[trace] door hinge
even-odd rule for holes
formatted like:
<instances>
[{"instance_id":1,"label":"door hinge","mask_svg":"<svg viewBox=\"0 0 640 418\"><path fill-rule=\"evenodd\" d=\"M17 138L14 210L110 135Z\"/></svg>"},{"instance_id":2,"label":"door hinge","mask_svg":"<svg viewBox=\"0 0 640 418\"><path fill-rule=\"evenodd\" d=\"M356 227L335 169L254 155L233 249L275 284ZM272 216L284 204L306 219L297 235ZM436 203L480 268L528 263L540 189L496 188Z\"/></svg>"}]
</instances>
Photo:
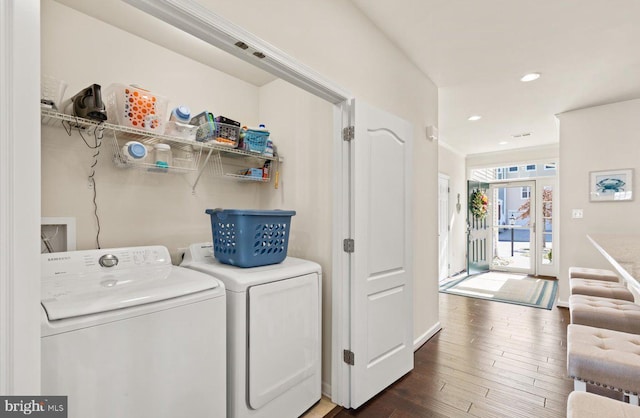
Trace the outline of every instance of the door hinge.
<instances>
[{"instance_id":1,"label":"door hinge","mask_svg":"<svg viewBox=\"0 0 640 418\"><path fill-rule=\"evenodd\" d=\"M353 352L345 349L344 351L343 349L343 358L344 362L348 364L353 366L355 361L354 358L355 356Z\"/></svg>"},{"instance_id":2,"label":"door hinge","mask_svg":"<svg viewBox=\"0 0 640 418\"><path fill-rule=\"evenodd\" d=\"M344 128L343 129L343 140L346 141L352 141L354 138L355 133L355 129L354 126L349 126Z\"/></svg>"},{"instance_id":3,"label":"door hinge","mask_svg":"<svg viewBox=\"0 0 640 418\"><path fill-rule=\"evenodd\" d=\"M343 243L344 252L351 253L355 252L354 251L355 243L353 239L345 239L344 238Z\"/></svg>"}]
</instances>

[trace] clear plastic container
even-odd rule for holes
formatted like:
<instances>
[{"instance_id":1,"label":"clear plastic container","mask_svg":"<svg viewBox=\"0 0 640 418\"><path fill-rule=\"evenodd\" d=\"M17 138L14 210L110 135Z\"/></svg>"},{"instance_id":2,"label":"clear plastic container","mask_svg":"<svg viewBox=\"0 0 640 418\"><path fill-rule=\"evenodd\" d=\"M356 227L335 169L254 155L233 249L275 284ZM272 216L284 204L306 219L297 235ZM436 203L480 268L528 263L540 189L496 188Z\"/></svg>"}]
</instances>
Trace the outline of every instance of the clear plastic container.
<instances>
[{"instance_id":1,"label":"clear plastic container","mask_svg":"<svg viewBox=\"0 0 640 418\"><path fill-rule=\"evenodd\" d=\"M68 85L64 80L60 80L48 75L43 74L41 77L41 105L45 108L49 108L63 112L62 105L64 94Z\"/></svg>"},{"instance_id":2,"label":"clear plastic container","mask_svg":"<svg viewBox=\"0 0 640 418\"><path fill-rule=\"evenodd\" d=\"M172 164L172 153L170 145L166 144L154 144L154 162L157 168L169 168Z\"/></svg>"},{"instance_id":3,"label":"clear plastic container","mask_svg":"<svg viewBox=\"0 0 640 418\"><path fill-rule=\"evenodd\" d=\"M118 84L111 84L104 92L103 97L106 103L108 117L110 122L125 126L139 129L160 134L164 132L167 116L168 99L136 86Z\"/></svg>"},{"instance_id":4,"label":"clear plastic container","mask_svg":"<svg viewBox=\"0 0 640 418\"><path fill-rule=\"evenodd\" d=\"M195 140L197 131L198 131L198 126L197 126L171 120L166 123L165 135L172 136L184 139L191 140Z\"/></svg>"}]
</instances>

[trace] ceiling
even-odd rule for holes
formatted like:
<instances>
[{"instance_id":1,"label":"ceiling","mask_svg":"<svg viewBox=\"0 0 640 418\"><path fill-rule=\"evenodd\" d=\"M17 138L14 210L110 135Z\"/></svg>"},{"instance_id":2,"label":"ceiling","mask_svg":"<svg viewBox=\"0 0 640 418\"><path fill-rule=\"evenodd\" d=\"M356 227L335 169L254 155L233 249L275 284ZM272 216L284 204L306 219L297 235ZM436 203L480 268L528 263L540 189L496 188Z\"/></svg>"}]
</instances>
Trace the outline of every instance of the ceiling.
<instances>
[{"instance_id":1,"label":"ceiling","mask_svg":"<svg viewBox=\"0 0 640 418\"><path fill-rule=\"evenodd\" d=\"M350 0L439 87L439 139L465 155L558 143L556 114L575 109L636 98L640 98L640 0L398 0L392 1ZM196 38L147 15L119 0L57 0L59 2L139 36L258 86L265 84L275 77ZM540 79L525 84L519 80L523 74L541 72ZM467 120L472 115L481 115L481 119L474 122Z\"/></svg>"},{"instance_id":2,"label":"ceiling","mask_svg":"<svg viewBox=\"0 0 640 418\"><path fill-rule=\"evenodd\" d=\"M439 87L439 138L463 154L472 154L558 143L556 114L576 109L631 99L640 98L640 0L401 0L389 1L351 0ZM532 71L543 74L538 80L526 83L519 81L520 77ZM479 115L483 118L474 122L467 120L472 115ZM518 138L512 137L523 133L532 135Z\"/></svg>"}]
</instances>

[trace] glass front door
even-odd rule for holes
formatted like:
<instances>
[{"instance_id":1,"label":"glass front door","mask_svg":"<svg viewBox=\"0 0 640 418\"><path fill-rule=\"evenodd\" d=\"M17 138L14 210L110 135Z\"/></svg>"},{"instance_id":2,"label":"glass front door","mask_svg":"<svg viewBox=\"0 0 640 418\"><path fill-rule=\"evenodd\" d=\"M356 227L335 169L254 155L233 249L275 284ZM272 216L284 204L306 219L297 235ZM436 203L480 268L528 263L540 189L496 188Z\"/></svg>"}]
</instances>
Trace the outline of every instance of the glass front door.
<instances>
[{"instance_id":1,"label":"glass front door","mask_svg":"<svg viewBox=\"0 0 640 418\"><path fill-rule=\"evenodd\" d=\"M535 267L537 259L535 241L535 182L511 182L509 183L497 183L491 184L490 191L491 204L492 246L491 270L511 271L531 274L535 274Z\"/></svg>"}]
</instances>

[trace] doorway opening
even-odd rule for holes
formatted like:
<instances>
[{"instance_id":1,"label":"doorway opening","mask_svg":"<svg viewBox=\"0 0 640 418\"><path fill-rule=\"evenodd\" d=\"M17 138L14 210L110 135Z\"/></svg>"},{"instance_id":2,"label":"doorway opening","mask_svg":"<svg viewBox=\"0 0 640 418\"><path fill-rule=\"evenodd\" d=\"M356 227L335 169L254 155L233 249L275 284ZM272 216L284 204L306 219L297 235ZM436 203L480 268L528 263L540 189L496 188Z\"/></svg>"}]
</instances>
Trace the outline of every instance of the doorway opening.
<instances>
[{"instance_id":1,"label":"doorway opening","mask_svg":"<svg viewBox=\"0 0 640 418\"><path fill-rule=\"evenodd\" d=\"M553 213L553 203L557 196L557 164L553 162L537 162L507 165L501 167L474 169L469 170L468 192L469 206L467 221L467 275L471 275L491 271L519 273L535 276L557 276L557 251L553 250L558 236L553 232L558 230Z\"/></svg>"},{"instance_id":2,"label":"doorway opening","mask_svg":"<svg viewBox=\"0 0 640 418\"><path fill-rule=\"evenodd\" d=\"M497 183L491 184L489 190L489 198L491 202L491 248L490 270L525 273L530 274L535 274L536 247L535 242L535 182L527 181L523 182Z\"/></svg>"}]
</instances>

